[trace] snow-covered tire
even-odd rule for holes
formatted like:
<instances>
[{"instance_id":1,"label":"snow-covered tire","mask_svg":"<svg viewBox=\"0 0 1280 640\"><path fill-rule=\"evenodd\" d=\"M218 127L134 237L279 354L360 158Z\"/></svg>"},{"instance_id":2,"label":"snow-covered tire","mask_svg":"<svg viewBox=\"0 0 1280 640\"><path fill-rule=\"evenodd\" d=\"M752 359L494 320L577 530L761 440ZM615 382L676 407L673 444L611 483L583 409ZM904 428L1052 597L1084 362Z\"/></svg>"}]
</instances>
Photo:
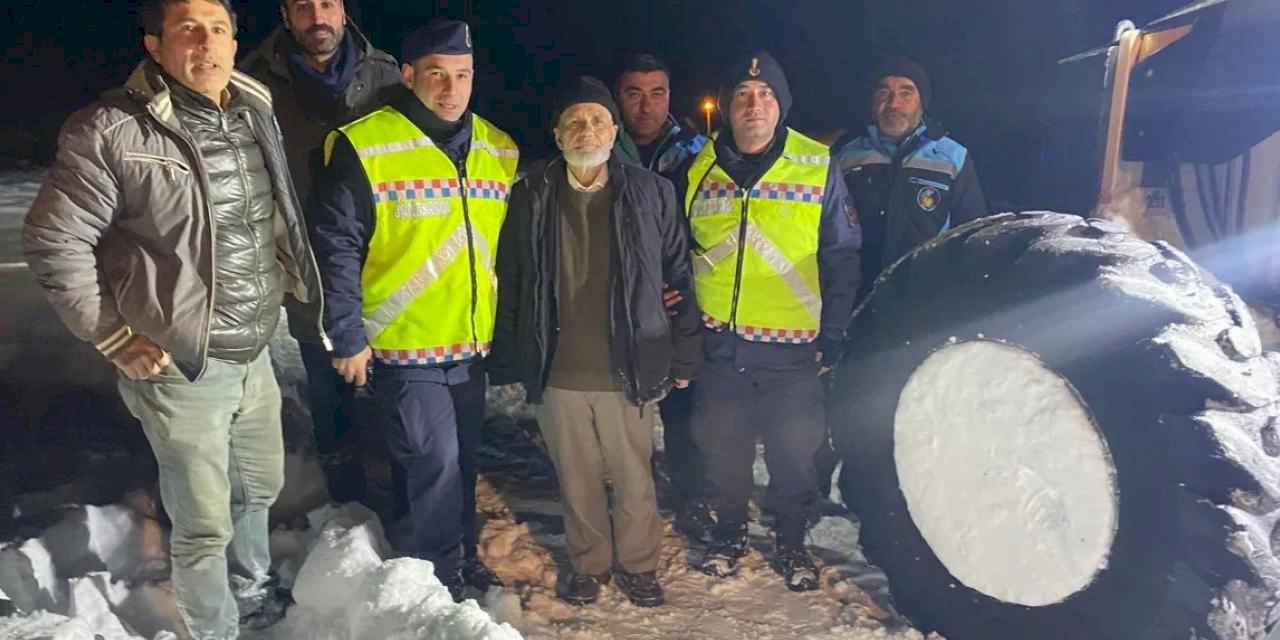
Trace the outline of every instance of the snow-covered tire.
<instances>
[{"instance_id":1,"label":"snow-covered tire","mask_svg":"<svg viewBox=\"0 0 1280 640\"><path fill-rule=\"evenodd\" d=\"M1143 241L1108 223L1054 213L1002 214L963 225L914 251L887 270L851 322L849 348L836 375L829 420L844 463L840 489L862 520L861 543L868 558L886 571L897 608L923 630L940 632L951 640L1014 638L1233 640L1263 638L1274 621L1280 570L1273 544L1280 544L1280 354L1262 352L1254 323L1240 298L1173 248Z\"/></svg>"}]
</instances>

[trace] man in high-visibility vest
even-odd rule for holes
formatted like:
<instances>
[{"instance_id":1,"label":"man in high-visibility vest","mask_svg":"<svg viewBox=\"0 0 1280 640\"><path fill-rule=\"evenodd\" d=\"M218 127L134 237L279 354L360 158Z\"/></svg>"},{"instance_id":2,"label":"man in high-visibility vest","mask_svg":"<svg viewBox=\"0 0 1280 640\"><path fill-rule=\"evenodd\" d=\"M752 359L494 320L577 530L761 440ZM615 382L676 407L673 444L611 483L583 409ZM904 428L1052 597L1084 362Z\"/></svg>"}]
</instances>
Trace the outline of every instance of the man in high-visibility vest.
<instances>
[{"instance_id":1,"label":"man in high-visibility vest","mask_svg":"<svg viewBox=\"0 0 1280 640\"><path fill-rule=\"evenodd\" d=\"M756 439L763 437L770 476L767 507L774 511L776 542L773 565L793 591L817 589L817 567L804 545L807 514L816 496L815 454L825 433L820 373L826 371L821 357L838 353L858 286L860 230L844 184L826 146L784 126L792 95L780 65L767 53L759 51L733 66L724 77L719 100L729 124L694 160L680 184L692 235L696 295L705 327L703 372L694 392L693 436L705 460L717 518L702 570L722 578L736 573L739 560L748 553L747 522Z\"/></svg>"},{"instance_id":2,"label":"man in high-visibility vest","mask_svg":"<svg viewBox=\"0 0 1280 640\"><path fill-rule=\"evenodd\" d=\"M373 386L391 453L405 469L403 490L409 503L407 535L391 537L401 552L432 561L437 575L457 600L467 584L483 590L500 582L478 559L475 514L476 452L483 420L485 380L476 363L488 353L493 333L496 298L495 255L518 160L518 149L508 135L468 110L474 74L471 33L465 22L438 20L408 35L402 48L402 77L410 91L390 104L331 132L324 145L325 165L309 215L325 290L333 294L325 309L326 328L333 337L334 368L351 384Z\"/></svg>"}]
</instances>

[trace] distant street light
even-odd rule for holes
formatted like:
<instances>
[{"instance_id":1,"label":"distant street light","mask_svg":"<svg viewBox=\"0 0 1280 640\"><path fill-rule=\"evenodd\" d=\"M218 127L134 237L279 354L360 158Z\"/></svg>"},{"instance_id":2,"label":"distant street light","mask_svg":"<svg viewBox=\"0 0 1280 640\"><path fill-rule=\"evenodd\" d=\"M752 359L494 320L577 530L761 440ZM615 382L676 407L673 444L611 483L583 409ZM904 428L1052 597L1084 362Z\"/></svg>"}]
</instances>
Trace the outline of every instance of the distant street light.
<instances>
[{"instance_id":1,"label":"distant street light","mask_svg":"<svg viewBox=\"0 0 1280 640\"><path fill-rule=\"evenodd\" d=\"M701 106L706 118L706 133L708 137L711 135L711 120L712 114L715 109L715 104L709 97L703 101Z\"/></svg>"}]
</instances>

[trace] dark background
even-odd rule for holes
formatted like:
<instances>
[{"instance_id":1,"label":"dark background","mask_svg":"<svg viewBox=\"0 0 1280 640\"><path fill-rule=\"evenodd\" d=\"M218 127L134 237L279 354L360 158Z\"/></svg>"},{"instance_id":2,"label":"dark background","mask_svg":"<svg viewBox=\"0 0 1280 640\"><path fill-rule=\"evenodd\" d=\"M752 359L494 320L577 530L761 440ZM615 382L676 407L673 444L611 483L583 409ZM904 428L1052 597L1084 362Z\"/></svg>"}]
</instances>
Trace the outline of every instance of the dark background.
<instances>
[{"instance_id":1,"label":"dark background","mask_svg":"<svg viewBox=\"0 0 1280 640\"><path fill-rule=\"evenodd\" d=\"M623 51L646 48L663 56L674 69L672 112L702 123L699 100L713 94L719 69L754 48L768 48L784 65L796 100L789 123L801 131L828 138L841 129L860 129L866 124L868 76L878 55L901 52L919 59L932 73L935 97L932 110L973 153L993 209L1043 207L1037 173L1048 132L1042 113L1057 59L1110 41L1116 20L1128 18L1141 25L1185 4L1186 0L746 0L731 2L669 0L347 0L347 10L378 46L398 55L400 37L436 15L467 19L473 25L478 71L473 108L513 134L530 157L548 152L547 101L562 78L589 72L610 81ZM0 155L48 161L57 127L70 111L90 102L99 92L121 84L141 56L141 35L132 3L115 0L9 0L0 43L6 43L0 74ZM276 0L238 0L240 57L248 55L280 22Z\"/></svg>"}]
</instances>

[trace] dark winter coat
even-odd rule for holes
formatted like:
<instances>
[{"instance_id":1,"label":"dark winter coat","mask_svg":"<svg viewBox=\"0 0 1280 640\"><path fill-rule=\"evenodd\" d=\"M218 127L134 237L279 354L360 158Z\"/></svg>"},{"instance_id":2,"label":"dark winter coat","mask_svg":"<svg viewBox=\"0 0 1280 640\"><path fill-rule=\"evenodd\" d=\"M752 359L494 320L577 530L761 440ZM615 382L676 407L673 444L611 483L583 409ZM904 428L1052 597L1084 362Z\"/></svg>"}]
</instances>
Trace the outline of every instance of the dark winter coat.
<instances>
[{"instance_id":1,"label":"dark winter coat","mask_svg":"<svg viewBox=\"0 0 1280 640\"><path fill-rule=\"evenodd\" d=\"M693 289L687 237L672 183L656 174L614 158L608 164L613 236L612 268L609 304L612 366L629 400L639 406L663 398L675 379L693 379L702 357L700 323ZM488 366L493 383L523 382L530 403L540 403L558 340L574 338L559 335L557 292L560 260L557 202L567 165L561 156L533 166L526 178L515 186L498 250L499 300L493 350ZM666 287L679 291L683 298L670 317L662 301Z\"/></svg>"},{"instance_id":2,"label":"dark winter coat","mask_svg":"<svg viewBox=\"0 0 1280 640\"><path fill-rule=\"evenodd\" d=\"M311 88L307 78L295 79L295 73L290 64L289 55L297 48L291 33L279 26L261 46L241 63L241 69L267 86L272 93L276 115L283 133L286 151L298 190L305 198L310 195L312 182L321 163L320 149L326 134L338 126L360 117L387 103L393 95L393 90L403 86L400 70L394 56L374 47L353 24L348 23L345 36L352 39L357 57L352 78L339 98L331 101Z\"/></svg>"},{"instance_id":3,"label":"dark winter coat","mask_svg":"<svg viewBox=\"0 0 1280 640\"><path fill-rule=\"evenodd\" d=\"M964 147L946 135L937 124L922 127L902 144L895 146L881 139L877 126L868 126L868 135L852 140L835 155L860 218L863 232L863 282L859 297L865 296L882 270L916 247L950 228L989 214L972 159Z\"/></svg>"},{"instance_id":4,"label":"dark winter coat","mask_svg":"<svg viewBox=\"0 0 1280 640\"><path fill-rule=\"evenodd\" d=\"M171 354L178 369L192 382L201 376L205 368L216 275L215 226L209 172L190 134L181 127L174 113L171 94L156 64L146 61L133 72L124 88L106 94L101 101L72 115L61 130L57 158L26 219L23 236L25 256L52 305L74 336L103 348L128 331L146 336ZM286 275L286 289L303 301L320 300L320 284L266 87L246 76L233 72L230 90L251 107L245 114L271 177L276 254ZM319 317L308 318L320 332Z\"/></svg>"},{"instance_id":5,"label":"dark winter coat","mask_svg":"<svg viewBox=\"0 0 1280 640\"><path fill-rule=\"evenodd\" d=\"M240 66L247 73L266 85L273 95L275 110L284 138L285 148L293 178L302 202L307 203L321 164L321 148L325 134L338 126L362 116L387 103L398 88L403 87L399 66L393 56L374 47L353 23L348 23L345 37L352 42L351 52L356 56L349 81L340 96L334 96L317 82L292 68L290 55L298 50L292 35L282 27L278 27ZM290 300L289 333L302 342L319 343L319 335L302 318L316 310L302 310Z\"/></svg>"}]
</instances>

